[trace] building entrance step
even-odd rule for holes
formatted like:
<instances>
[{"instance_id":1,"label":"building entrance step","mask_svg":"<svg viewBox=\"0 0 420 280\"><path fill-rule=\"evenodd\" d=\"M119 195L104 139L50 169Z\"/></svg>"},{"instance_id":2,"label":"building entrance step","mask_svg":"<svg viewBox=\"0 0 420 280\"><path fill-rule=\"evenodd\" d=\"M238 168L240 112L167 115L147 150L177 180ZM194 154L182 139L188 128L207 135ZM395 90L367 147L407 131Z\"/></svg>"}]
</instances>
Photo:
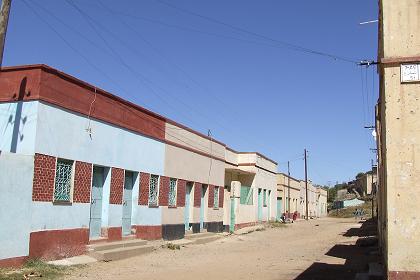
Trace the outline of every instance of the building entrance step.
<instances>
[{"instance_id":1,"label":"building entrance step","mask_svg":"<svg viewBox=\"0 0 420 280\"><path fill-rule=\"evenodd\" d=\"M111 249L94 251L89 252L88 255L100 261L111 261L124 259L136 256L143 254L148 253L154 250L154 246L152 245L140 245L138 246L120 247Z\"/></svg>"},{"instance_id":2,"label":"building entrance step","mask_svg":"<svg viewBox=\"0 0 420 280\"><path fill-rule=\"evenodd\" d=\"M185 235L185 239L187 239L191 240L201 238L207 236L211 236L215 235L215 233L207 232L202 232L198 233L189 233Z\"/></svg>"},{"instance_id":3,"label":"building entrance step","mask_svg":"<svg viewBox=\"0 0 420 280\"><path fill-rule=\"evenodd\" d=\"M126 248L131 247L142 246L147 244L147 240L134 239L131 239L127 240L112 242L102 243L92 244L87 246L88 252L97 251L102 251L120 248Z\"/></svg>"},{"instance_id":4,"label":"building entrance step","mask_svg":"<svg viewBox=\"0 0 420 280\"><path fill-rule=\"evenodd\" d=\"M223 237L223 235L215 233L207 232L203 233L199 233L188 235L185 236L185 239L190 240L194 243L192 244L203 244L208 243L214 241Z\"/></svg>"}]
</instances>

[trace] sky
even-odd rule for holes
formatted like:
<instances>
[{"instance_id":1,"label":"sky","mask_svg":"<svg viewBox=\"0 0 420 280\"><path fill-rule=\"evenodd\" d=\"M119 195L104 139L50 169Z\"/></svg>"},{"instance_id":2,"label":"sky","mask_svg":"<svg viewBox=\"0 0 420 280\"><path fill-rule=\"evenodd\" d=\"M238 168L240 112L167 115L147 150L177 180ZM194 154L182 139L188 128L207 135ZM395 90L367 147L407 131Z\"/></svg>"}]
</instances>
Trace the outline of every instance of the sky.
<instances>
[{"instance_id":1,"label":"sky","mask_svg":"<svg viewBox=\"0 0 420 280\"><path fill-rule=\"evenodd\" d=\"M280 172L287 172L287 161L290 161L290 175L302 179L304 175L303 150L308 149L308 176L314 183L326 185L353 179L358 172L369 170L375 155L370 149L376 147L370 130L363 128L374 124L374 106L378 97L378 80L375 67L360 67L355 63L363 59L375 60L377 55L377 23L362 25L358 23L378 19L377 0L338 1L334 0L296 0L292 1L270 0L218 0L212 1L194 0L122 0L118 1L106 0L13 0L6 40L3 66L44 63L206 134L210 129L211 136L238 151L257 151L278 162Z\"/></svg>"}]
</instances>

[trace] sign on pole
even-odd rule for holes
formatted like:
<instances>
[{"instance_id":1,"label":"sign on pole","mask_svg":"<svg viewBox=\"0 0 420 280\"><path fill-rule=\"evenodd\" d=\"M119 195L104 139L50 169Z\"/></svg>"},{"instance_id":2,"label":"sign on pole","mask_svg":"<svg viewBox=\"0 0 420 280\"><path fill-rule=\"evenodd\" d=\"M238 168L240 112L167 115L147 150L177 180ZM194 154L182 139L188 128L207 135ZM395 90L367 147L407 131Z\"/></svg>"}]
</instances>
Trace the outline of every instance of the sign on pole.
<instances>
[{"instance_id":1,"label":"sign on pole","mask_svg":"<svg viewBox=\"0 0 420 280\"><path fill-rule=\"evenodd\" d=\"M419 82L420 80L420 64L402 64L401 67L401 82L404 83L415 82Z\"/></svg>"}]
</instances>

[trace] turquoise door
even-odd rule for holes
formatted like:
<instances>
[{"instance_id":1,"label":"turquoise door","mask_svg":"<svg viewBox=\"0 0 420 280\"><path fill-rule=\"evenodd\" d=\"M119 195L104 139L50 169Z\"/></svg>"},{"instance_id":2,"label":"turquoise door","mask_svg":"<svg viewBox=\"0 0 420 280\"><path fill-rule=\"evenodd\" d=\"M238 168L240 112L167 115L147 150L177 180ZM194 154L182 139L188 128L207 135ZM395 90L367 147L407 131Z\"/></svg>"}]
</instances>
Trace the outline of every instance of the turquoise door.
<instances>
[{"instance_id":1,"label":"turquoise door","mask_svg":"<svg viewBox=\"0 0 420 280\"><path fill-rule=\"evenodd\" d=\"M271 190L268 190L267 199L267 219L269 222L271 215Z\"/></svg>"},{"instance_id":2,"label":"turquoise door","mask_svg":"<svg viewBox=\"0 0 420 280\"><path fill-rule=\"evenodd\" d=\"M280 221L279 220L281 219L282 213L282 199L283 198L279 197L277 199L277 205L276 220Z\"/></svg>"},{"instance_id":3,"label":"turquoise door","mask_svg":"<svg viewBox=\"0 0 420 280\"><path fill-rule=\"evenodd\" d=\"M190 205L190 198L192 187L191 183L187 183L186 189L185 206L184 212L185 226L185 230L189 230L189 223Z\"/></svg>"},{"instance_id":4,"label":"turquoise door","mask_svg":"<svg viewBox=\"0 0 420 280\"><path fill-rule=\"evenodd\" d=\"M234 232L235 228L235 198L232 197L231 199L230 212L230 221L229 230L230 232Z\"/></svg>"},{"instance_id":5,"label":"turquoise door","mask_svg":"<svg viewBox=\"0 0 420 280\"><path fill-rule=\"evenodd\" d=\"M99 238L101 234L102 205L103 188L104 180L104 167L93 167L93 173L92 188L91 197L90 218L89 233L90 239Z\"/></svg>"},{"instance_id":6,"label":"turquoise door","mask_svg":"<svg viewBox=\"0 0 420 280\"><path fill-rule=\"evenodd\" d=\"M123 205L122 226L122 232L124 236L131 235L131 227L132 205L133 203L132 194L134 183L134 176L133 172L126 171L125 174L124 190L123 195Z\"/></svg>"},{"instance_id":7,"label":"turquoise door","mask_svg":"<svg viewBox=\"0 0 420 280\"><path fill-rule=\"evenodd\" d=\"M201 193L200 213L200 232L204 227L204 218L205 200L205 195L207 187L208 186L202 186Z\"/></svg>"},{"instance_id":8,"label":"turquoise door","mask_svg":"<svg viewBox=\"0 0 420 280\"><path fill-rule=\"evenodd\" d=\"M258 221L262 221L262 198L263 200L262 195L262 189L258 189Z\"/></svg>"}]
</instances>

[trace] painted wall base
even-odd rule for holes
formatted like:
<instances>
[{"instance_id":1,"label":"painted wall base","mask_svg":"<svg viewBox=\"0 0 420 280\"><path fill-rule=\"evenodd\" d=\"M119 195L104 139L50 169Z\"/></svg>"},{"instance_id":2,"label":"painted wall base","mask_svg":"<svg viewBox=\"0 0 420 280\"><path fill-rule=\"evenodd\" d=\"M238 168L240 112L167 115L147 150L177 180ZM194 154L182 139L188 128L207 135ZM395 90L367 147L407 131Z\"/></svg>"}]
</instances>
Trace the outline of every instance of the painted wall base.
<instances>
[{"instance_id":1,"label":"painted wall base","mask_svg":"<svg viewBox=\"0 0 420 280\"><path fill-rule=\"evenodd\" d=\"M30 258L27 256L23 256L21 257L17 257L4 259L0 260L0 268L13 267L20 267Z\"/></svg>"},{"instance_id":2,"label":"painted wall base","mask_svg":"<svg viewBox=\"0 0 420 280\"><path fill-rule=\"evenodd\" d=\"M185 225L183 224L172 224L168 225L162 225L162 238L165 240L173 240L180 239L184 238L185 234Z\"/></svg>"},{"instance_id":3,"label":"painted wall base","mask_svg":"<svg viewBox=\"0 0 420 280\"><path fill-rule=\"evenodd\" d=\"M136 234L136 238L138 238L146 240L157 240L162 238L162 226L159 225L153 226L137 225L132 227L136 228L135 229Z\"/></svg>"},{"instance_id":4,"label":"painted wall base","mask_svg":"<svg viewBox=\"0 0 420 280\"><path fill-rule=\"evenodd\" d=\"M389 271L388 274L388 279L391 280L416 280L420 279L420 272L404 271Z\"/></svg>"},{"instance_id":5,"label":"painted wall base","mask_svg":"<svg viewBox=\"0 0 420 280\"><path fill-rule=\"evenodd\" d=\"M239 229L247 227L254 226L262 222L257 223L259 222L247 222L249 223L244 223L236 224L235 226L235 230L239 230Z\"/></svg>"},{"instance_id":6,"label":"painted wall base","mask_svg":"<svg viewBox=\"0 0 420 280\"><path fill-rule=\"evenodd\" d=\"M109 227L107 228L101 228L101 236L105 238L107 238L107 240L111 242L114 241L118 241L122 240L122 227Z\"/></svg>"},{"instance_id":7,"label":"painted wall base","mask_svg":"<svg viewBox=\"0 0 420 280\"><path fill-rule=\"evenodd\" d=\"M89 241L89 229L85 228L80 229L58 230L53 230L33 232L30 234L29 253L29 258L40 258L44 260L52 260L65 258L80 255L85 253L87 245Z\"/></svg>"},{"instance_id":8,"label":"painted wall base","mask_svg":"<svg viewBox=\"0 0 420 280\"><path fill-rule=\"evenodd\" d=\"M192 228L192 232L195 233L200 233L200 223L190 223L190 228Z\"/></svg>"},{"instance_id":9,"label":"painted wall base","mask_svg":"<svg viewBox=\"0 0 420 280\"><path fill-rule=\"evenodd\" d=\"M219 221L221 222L206 222L204 225L208 232L223 232L223 221Z\"/></svg>"}]
</instances>

